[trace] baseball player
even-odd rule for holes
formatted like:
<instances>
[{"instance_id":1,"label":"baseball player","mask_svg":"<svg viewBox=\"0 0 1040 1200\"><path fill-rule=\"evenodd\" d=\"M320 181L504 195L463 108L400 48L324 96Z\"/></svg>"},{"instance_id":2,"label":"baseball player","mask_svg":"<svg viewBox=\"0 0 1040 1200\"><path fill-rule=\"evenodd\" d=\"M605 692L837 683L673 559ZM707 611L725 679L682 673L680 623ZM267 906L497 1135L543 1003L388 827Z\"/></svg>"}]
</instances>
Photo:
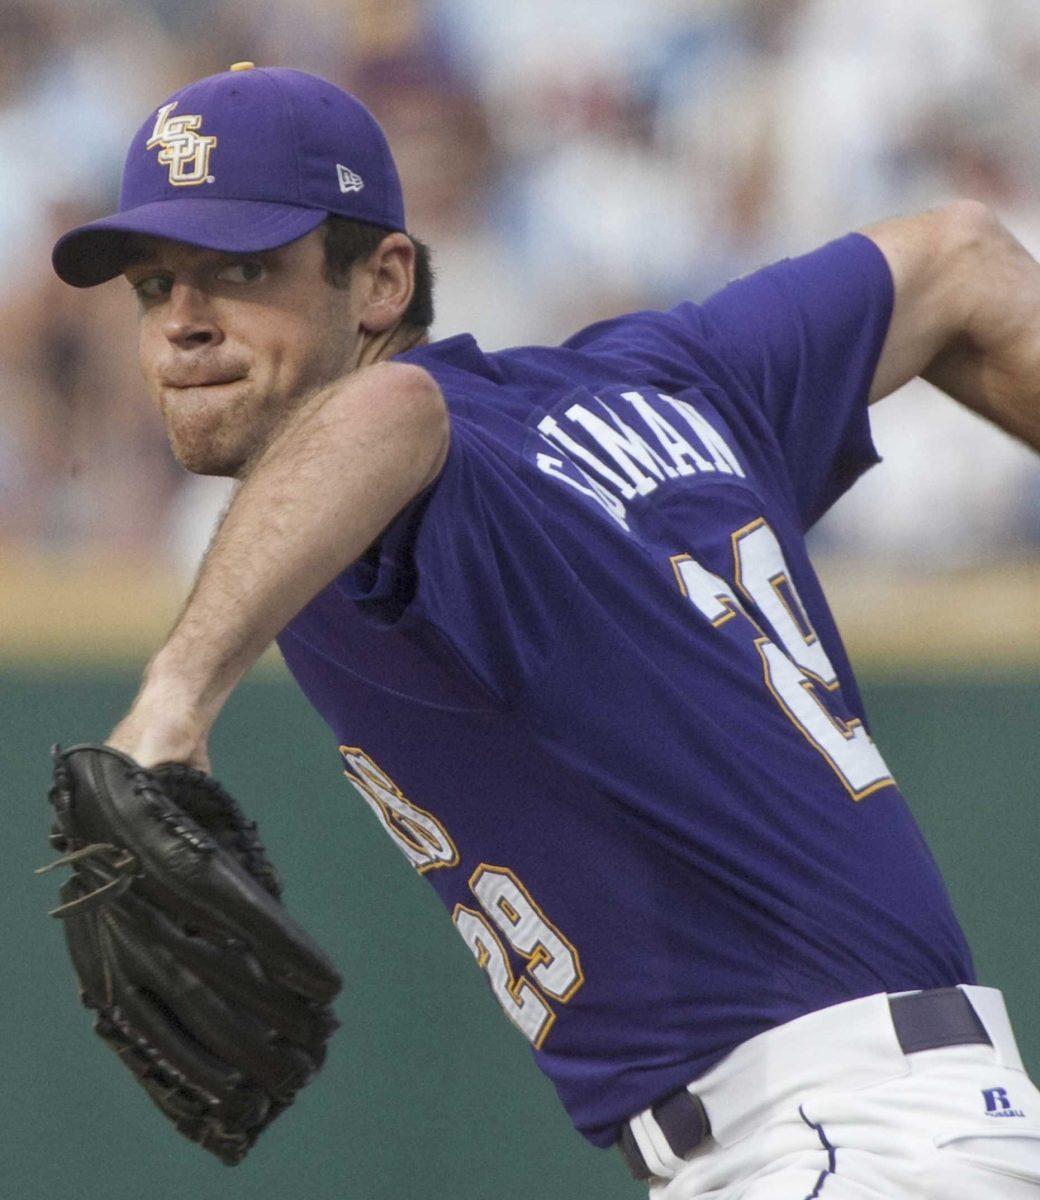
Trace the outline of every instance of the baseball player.
<instances>
[{"instance_id":1,"label":"baseball player","mask_svg":"<svg viewBox=\"0 0 1040 1200\"><path fill-rule=\"evenodd\" d=\"M485 353L468 334L430 344L425 251L408 237L398 176L381 130L356 99L310 74L243 64L181 90L151 112L129 150L118 213L66 234L53 252L58 275L81 288L124 274L140 300L140 365L177 457L191 471L235 477L240 484L174 631L149 664L139 694L109 743L145 767L171 760L208 770L207 735L230 693L271 639L337 739L343 769L407 859L436 889L506 1016L529 1043L577 1128L598 1147L617 1146L634 1175L667 1200L1014 1200L1040 1196L1040 1095L1025 1073L999 991L980 985L940 876L869 728L847 658L805 550L804 533L875 461L866 407L918 374L1016 435L1040 447L1040 269L983 207L967 202L878 225L736 281L704 303L624 315L579 331L561 345Z\"/></svg>"}]
</instances>

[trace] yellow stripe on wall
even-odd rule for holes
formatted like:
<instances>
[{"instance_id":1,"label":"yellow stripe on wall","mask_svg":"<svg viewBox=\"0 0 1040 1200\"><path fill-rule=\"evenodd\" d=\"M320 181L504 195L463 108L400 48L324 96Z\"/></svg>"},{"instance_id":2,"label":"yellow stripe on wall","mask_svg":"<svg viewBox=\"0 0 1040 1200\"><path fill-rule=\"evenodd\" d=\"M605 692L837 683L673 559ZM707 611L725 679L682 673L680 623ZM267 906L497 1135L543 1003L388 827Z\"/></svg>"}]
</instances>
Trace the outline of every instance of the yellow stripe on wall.
<instances>
[{"instance_id":1,"label":"yellow stripe on wall","mask_svg":"<svg viewBox=\"0 0 1040 1200\"><path fill-rule=\"evenodd\" d=\"M909 578L860 565L830 561L820 565L820 577L855 668L918 671L947 668L1004 671L1035 670L1040 666L1040 561L1028 561L998 569L976 570Z\"/></svg>"},{"instance_id":2,"label":"yellow stripe on wall","mask_svg":"<svg viewBox=\"0 0 1040 1200\"><path fill-rule=\"evenodd\" d=\"M855 668L917 671L931 669L1016 670L1040 668L1040 560L994 570L911 578L830 559L820 564L821 578ZM0 659L7 662L115 663L147 660L170 628L188 591L188 582L176 573L123 561L84 561L5 554L0 565Z\"/></svg>"},{"instance_id":3,"label":"yellow stripe on wall","mask_svg":"<svg viewBox=\"0 0 1040 1200\"><path fill-rule=\"evenodd\" d=\"M122 560L105 562L4 555L0 568L0 656L6 661L116 662L148 658L174 621L187 590L184 579L148 566L135 566Z\"/></svg>"}]
</instances>

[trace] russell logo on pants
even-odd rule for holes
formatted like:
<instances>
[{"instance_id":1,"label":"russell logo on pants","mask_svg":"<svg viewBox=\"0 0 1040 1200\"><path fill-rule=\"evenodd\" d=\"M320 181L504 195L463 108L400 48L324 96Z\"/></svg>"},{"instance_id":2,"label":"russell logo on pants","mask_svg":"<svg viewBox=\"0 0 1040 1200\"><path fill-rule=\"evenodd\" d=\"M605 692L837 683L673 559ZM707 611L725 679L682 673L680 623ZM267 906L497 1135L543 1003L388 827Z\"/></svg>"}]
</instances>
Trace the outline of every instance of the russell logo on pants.
<instances>
[{"instance_id":1,"label":"russell logo on pants","mask_svg":"<svg viewBox=\"0 0 1040 1200\"><path fill-rule=\"evenodd\" d=\"M1012 1108L1012 1103L1005 1088L997 1087L981 1091L985 1102L987 1116L997 1118L1025 1118L1024 1110Z\"/></svg>"}]
</instances>

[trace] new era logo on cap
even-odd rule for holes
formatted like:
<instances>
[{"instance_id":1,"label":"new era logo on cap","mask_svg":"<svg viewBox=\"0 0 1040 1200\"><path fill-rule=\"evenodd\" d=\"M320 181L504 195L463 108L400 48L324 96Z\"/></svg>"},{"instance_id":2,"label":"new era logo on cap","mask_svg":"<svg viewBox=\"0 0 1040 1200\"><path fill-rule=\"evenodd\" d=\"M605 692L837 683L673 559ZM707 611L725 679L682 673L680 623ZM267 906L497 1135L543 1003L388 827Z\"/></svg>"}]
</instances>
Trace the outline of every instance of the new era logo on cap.
<instances>
[{"instance_id":1,"label":"new era logo on cap","mask_svg":"<svg viewBox=\"0 0 1040 1200\"><path fill-rule=\"evenodd\" d=\"M358 192L364 187L364 182L361 177L344 165L337 163L337 171L340 191L343 193Z\"/></svg>"}]
</instances>

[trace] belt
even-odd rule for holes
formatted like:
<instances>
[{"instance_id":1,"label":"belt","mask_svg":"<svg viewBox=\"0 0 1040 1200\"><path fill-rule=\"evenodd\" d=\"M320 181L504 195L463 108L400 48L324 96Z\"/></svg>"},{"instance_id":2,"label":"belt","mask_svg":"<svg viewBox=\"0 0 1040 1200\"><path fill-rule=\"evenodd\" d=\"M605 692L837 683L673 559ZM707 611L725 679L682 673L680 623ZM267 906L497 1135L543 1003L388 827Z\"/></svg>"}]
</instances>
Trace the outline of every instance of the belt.
<instances>
[{"instance_id":1,"label":"belt","mask_svg":"<svg viewBox=\"0 0 1040 1200\"><path fill-rule=\"evenodd\" d=\"M888 1003L899 1047L907 1054L950 1046L972 1044L994 1045L992 1040L966 994L956 986L888 997ZM673 1153L682 1159L688 1156L711 1135L711 1126L704 1104L698 1096L686 1087L665 1097L649 1109ZM654 1177L639 1148L629 1123L622 1127L617 1143L633 1177L644 1182Z\"/></svg>"}]
</instances>

